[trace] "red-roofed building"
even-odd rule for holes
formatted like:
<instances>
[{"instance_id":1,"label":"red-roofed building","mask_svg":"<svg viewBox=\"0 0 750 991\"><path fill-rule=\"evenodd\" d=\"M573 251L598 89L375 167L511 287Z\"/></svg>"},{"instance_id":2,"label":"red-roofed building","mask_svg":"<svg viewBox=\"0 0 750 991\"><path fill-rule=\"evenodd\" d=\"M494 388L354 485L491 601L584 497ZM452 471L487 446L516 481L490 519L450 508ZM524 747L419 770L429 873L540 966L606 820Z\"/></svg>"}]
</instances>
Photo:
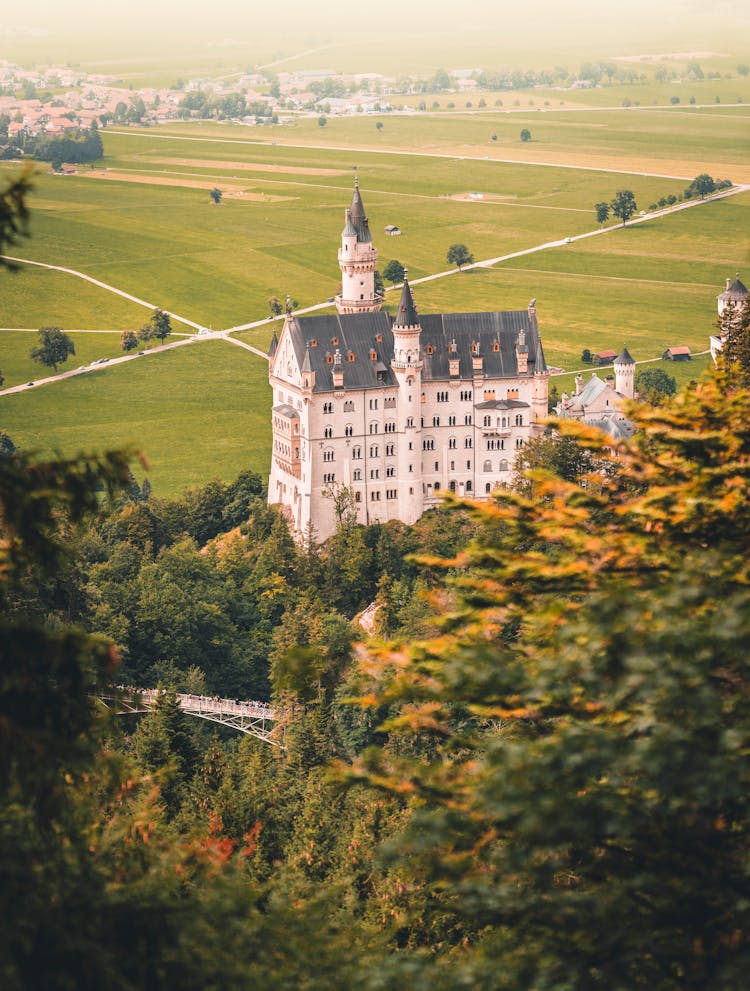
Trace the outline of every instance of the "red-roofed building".
<instances>
[{"instance_id":1,"label":"red-roofed building","mask_svg":"<svg viewBox=\"0 0 750 991\"><path fill-rule=\"evenodd\" d=\"M692 355L689 347L685 346L669 347L662 355L663 360L686 361L691 359Z\"/></svg>"}]
</instances>

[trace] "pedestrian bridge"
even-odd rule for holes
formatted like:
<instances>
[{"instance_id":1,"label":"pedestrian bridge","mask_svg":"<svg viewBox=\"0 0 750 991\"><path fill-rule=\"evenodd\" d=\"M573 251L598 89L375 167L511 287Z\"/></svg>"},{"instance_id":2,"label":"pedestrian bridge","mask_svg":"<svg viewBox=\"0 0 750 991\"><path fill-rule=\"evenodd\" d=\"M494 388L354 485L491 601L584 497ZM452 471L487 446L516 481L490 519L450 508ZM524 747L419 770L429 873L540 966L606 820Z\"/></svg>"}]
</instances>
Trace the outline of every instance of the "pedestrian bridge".
<instances>
[{"instance_id":1,"label":"pedestrian bridge","mask_svg":"<svg viewBox=\"0 0 750 991\"><path fill-rule=\"evenodd\" d=\"M268 744L284 749L282 739L275 725L278 718L276 710L266 702L244 701L189 694L177 694L176 698L180 707L186 714L213 722L259 739ZM140 689L124 686L118 686L100 693L96 696L104 705L118 714L126 714L147 712L156 704L163 691L158 689Z\"/></svg>"}]
</instances>

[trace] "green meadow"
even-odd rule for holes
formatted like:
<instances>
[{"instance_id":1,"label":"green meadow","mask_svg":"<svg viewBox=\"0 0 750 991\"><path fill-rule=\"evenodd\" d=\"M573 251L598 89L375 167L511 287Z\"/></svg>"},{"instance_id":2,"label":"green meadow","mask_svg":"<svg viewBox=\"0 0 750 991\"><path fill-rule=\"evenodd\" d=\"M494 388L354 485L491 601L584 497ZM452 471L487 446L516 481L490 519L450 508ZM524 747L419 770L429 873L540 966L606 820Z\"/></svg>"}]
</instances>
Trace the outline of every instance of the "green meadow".
<instances>
[{"instance_id":1,"label":"green meadow","mask_svg":"<svg viewBox=\"0 0 750 991\"><path fill-rule=\"evenodd\" d=\"M214 330L265 319L268 296L290 294L302 307L323 301L338 290L336 251L355 170L358 174L382 268L394 257L407 265L421 312L517 309L536 296L547 360L569 372L580 367L580 350L627 346L638 361L656 358L670 345L687 344L695 353L705 350L716 319L715 299L726 277L747 266L750 192L576 242L424 283L418 278L447 269L448 245L462 241L480 261L595 229L594 203L631 188L640 208L685 187L685 180L485 160L495 147L517 147L520 126L533 130L528 155L543 147L562 158L584 152L625 162L641 157L655 173L679 154L682 161L710 154L705 170L730 175L747 154L747 110L662 110L387 116L379 133L372 118L331 119L325 129L309 120L288 128L242 128L212 124L105 133L105 167L120 178L37 175L32 201L32 237L15 246L12 254L77 270ZM19 445L49 453L133 444L146 451L156 492L167 494L215 476L228 479L246 467L268 473L271 425L265 361L225 342L204 342L0 399L0 424ZM70 275L24 266L14 274L0 271L3 327L26 329L56 324L66 330L110 330L110 334L74 334L76 353L65 368L118 354L120 331L140 327L150 311ZM8 385L41 378L48 373L28 358L34 335L5 331L0 333L0 365ZM278 320L237 335L265 351ZM402 227L401 237L385 238L383 228L392 222ZM211 184L225 190L219 207L207 195ZM695 374L703 359L697 359L679 375ZM387 292L386 306L395 306L395 292ZM345 150L362 143L378 150Z\"/></svg>"},{"instance_id":2,"label":"green meadow","mask_svg":"<svg viewBox=\"0 0 750 991\"><path fill-rule=\"evenodd\" d=\"M240 347L218 341L208 341L192 347L179 348L14 395L0 397L0 421L18 446L39 452L43 456L72 455L78 452L129 447L142 452L150 465L147 472L134 460L133 473L141 480L146 473L158 495L176 495L186 487L215 478L230 480L245 468L267 474L270 461L270 394L265 363Z\"/></svg>"}]
</instances>

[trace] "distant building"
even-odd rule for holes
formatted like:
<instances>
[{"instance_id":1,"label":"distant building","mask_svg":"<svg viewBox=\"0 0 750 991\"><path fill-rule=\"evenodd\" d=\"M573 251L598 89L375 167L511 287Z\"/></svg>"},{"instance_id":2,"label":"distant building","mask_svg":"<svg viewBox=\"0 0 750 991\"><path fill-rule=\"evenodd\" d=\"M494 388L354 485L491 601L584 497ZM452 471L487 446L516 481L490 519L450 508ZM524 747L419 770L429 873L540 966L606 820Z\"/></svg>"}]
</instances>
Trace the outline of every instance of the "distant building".
<instances>
[{"instance_id":1,"label":"distant building","mask_svg":"<svg viewBox=\"0 0 750 991\"><path fill-rule=\"evenodd\" d=\"M598 365L608 365L612 363L617 356L617 352L610 350L603 350L592 354L592 363Z\"/></svg>"},{"instance_id":2,"label":"distant building","mask_svg":"<svg viewBox=\"0 0 750 991\"><path fill-rule=\"evenodd\" d=\"M662 358L663 360L684 361L689 361L692 357L690 348L686 346L679 346L675 347L670 347L663 352Z\"/></svg>"},{"instance_id":3,"label":"distant building","mask_svg":"<svg viewBox=\"0 0 750 991\"><path fill-rule=\"evenodd\" d=\"M401 234L401 231L399 227L395 225L389 224L384 229L385 234L389 236L396 236Z\"/></svg>"},{"instance_id":4,"label":"distant building","mask_svg":"<svg viewBox=\"0 0 750 991\"><path fill-rule=\"evenodd\" d=\"M727 277L725 290L717 296L717 303L718 315L721 320L728 307L732 307L737 313L743 307L750 294L748 290L739 279L739 272L733 282ZM710 336L710 351L715 364L718 356L723 349L722 333Z\"/></svg>"},{"instance_id":5,"label":"distant building","mask_svg":"<svg viewBox=\"0 0 750 991\"><path fill-rule=\"evenodd\" d=\"M334 315L301 317L288 313L278 341L273 337L268 374L273 392L273 444L268 499L283 510L295 535L302 536L310 523L321 541L335 532L335 498L344 488L351 493L359 522L364 524L397 520L411 524L437 502L441 489L484 499L499 485L510 481L517 451L541 432L547 412L548 376L533 299L526 310L419 315L406 276L395 318L381 311L381 298L375 293L374 276L377 257L357 184L347 212L338 255L343 284Z\"/></svg>"},{"instance_id":6,"label":"distant building","mask_svg":"<svg viewBox=\"0 0 750 991\"><path fill-rule=\"evenodd\" d=\"M631 436L635 429L622 410L623 403L634 397L635 362L625 346L614 361L614 377L610 376L604 381L594 372L585 384L581 373L575 377L575 392L570 397L565 392L554 413L559 417L575 419L600 429L611 436L614 441L621 441Z\"/></svg>"}]
</instances>

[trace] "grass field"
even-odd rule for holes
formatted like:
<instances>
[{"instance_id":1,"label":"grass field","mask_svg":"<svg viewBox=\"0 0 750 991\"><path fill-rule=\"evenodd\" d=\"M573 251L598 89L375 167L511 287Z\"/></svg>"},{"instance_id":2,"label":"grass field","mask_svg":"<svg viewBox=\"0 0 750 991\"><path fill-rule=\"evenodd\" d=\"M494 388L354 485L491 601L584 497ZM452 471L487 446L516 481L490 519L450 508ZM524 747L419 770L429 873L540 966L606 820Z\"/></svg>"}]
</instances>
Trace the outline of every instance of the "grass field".
<instances>
[{"instance_id":1,"label":"grass field","mask_svg":"<svg viewBox=\"0 0 750 991\"><path fill-rule=\"evenodd\" d=\"M178 124L167 130L105 132L106 164L119 178L39 175L31 202L33 236L11 253L78 270L216 330L264 318L269 296L291 294L304 307L335 294L339 278L335 252L356 168L383 268L394 257L408 265L412 280L445 269L448 245L462 241L478 259L494 257L594 229L593 204L630 187L641 207L684 188L685 180L483 160L485 155L521 148L517 132L528 125L535 139L520 150L529 158L601 160L610 169L644 162L652 172L732 174L748 159L748 108L656 110L388 116L379 135L372 119L332 119L324 129L311 120L283 130ZM715 298L726 278L749 263L750 192L501 264L414 286L421 312L520 309L536 296L547 361L570 370L579 368L581 348L628 347L637 360L657 357L668 345L687 344L696 352L705 349L716 318ZM227 479L248 467L267 474L270 456L269 395L265 361L224 342L203 343L0 399L0 423L20 446L64 453L133 443L146 452L156 493L168 494L215 476ZM119 331L140 327L149 311L68 275L26 267L16 274L2 274L2 326L110 330L108 334L76 334L73 367L119 353ZM28 358L34 335L0 333L0 366L9 385L47 375ZM265 351L277 321L238 335ZM228 191L220 206L212 206L205 187L214 184ZM689 366L669 366L670 373L693 377L703 362L699 358ZM404 234L390 240L381 233L387 223L398 223ZM341 151L360 142L378 150ZM465 198L471 191L484 194L480 202ZM412 147L422 155L399 154Z\"/></svg>"},{"instance_id":2,"label":"grass field","mask_svg":"<svg viewBox=\"0 0 750 991\"><path fill-rule=\"evenodd\" d=\"M0 399L0 421L18 446L47 455L133 446L144 453L150 465L148 475L158 495L175 495L189 485L202 483L214 477L229 481L245 468L267 474L270 461L270 398L266 363L242 349L218 340L182 348ZM134 462L134 475L142 479L144 470Z\"/></svg>"}]
</instances>

